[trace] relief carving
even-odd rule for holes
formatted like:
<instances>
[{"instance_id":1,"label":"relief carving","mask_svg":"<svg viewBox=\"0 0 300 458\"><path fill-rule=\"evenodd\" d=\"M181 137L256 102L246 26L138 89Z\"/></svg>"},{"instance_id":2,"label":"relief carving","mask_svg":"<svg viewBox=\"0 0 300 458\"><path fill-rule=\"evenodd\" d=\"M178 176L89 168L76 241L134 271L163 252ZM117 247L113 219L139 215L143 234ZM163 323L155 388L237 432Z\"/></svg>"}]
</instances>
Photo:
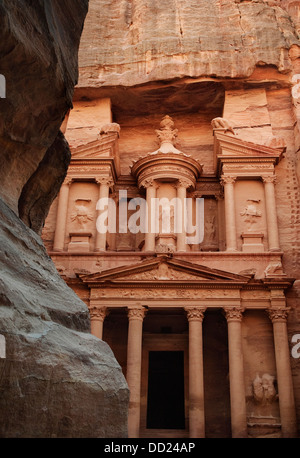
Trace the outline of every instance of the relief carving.
<instances>
[{"instance_id":1,"label":"relief carving","mask_svg":"<svg viewBox=\"0 0 300 458\"><path fill-rule=\"evenodd\" d=\"M253 382L253 394L255 401L263 405L271 403L278 398L278 397L274 383L275 377L271 375L266 373L261 376L261 377L257 374Z\"/></svg>"},{"instance_id":2,"label":"relief carving","mask_svg":"<svg viewBox=\"0 0 300 458\"><path fill-rule=\"evenodd\" d=\"M209 202L206 208L206 216L204 224L204 243L203 248L210 249L216 248L218 242L217 241L217 217L216 219L217 206L216 202L209 198Z\"/></svg>"},{"instance_id":3,"label":"relief carving","mask_svg":"<svg viewBox=\"0 0 300 458\"><path fill-rule=\"evenodd\" d=\"M71 221L76 224L77 227L81 230L85 230L88 223L94 219L93 215L90 211L91 201L90 199L77 199L75 202L75 210L71 215Z\"/></svg>"},{"instance_id":4,"label":"relief carving","mask_svg":"<svg viewBox=\"0 0 300 458\"><path fill-rule=\"evenodd\" d=\"M247 223L247 227L248 231L249 231L253 230L253 226L258 223L258 218L262 218L262 213L257 207L257 206L260 202L260 200L248 199L247 202L249 202L246 206L242 212L240 212L240 215L244 217L244 222Z\"/></svg>"},{"instance_id":5,"label":"relief carving","mask_svg":"<svg viewBox=\"0 0 300 458\"><path fill-rule=\"evenodd\" d=\"M145 288L141 289L137 288L110 288L108 289L104 289L94 290L92 293L92 299L102 298L121 299L119 298L134 299L178 299L176 298L185 299L217 299L226 297L237 298L239 297L239 291L219 290L190 289L178 288L179 289L171 288Z\"/></svg>"}]
</instances>

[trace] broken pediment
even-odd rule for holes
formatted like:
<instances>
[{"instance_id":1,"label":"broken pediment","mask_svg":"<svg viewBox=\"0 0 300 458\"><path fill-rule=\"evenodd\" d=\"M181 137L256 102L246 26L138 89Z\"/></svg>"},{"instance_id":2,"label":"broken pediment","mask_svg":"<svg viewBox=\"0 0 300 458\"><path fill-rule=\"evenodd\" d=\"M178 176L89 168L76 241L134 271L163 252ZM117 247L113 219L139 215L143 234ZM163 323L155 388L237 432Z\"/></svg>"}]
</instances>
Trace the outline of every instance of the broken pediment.
<instances>
[{"instance_id":1,"label":"broken pediment","mask_svg":"<svg viewBox=\"0 0 300 458\"><path fill-rule=\"evenodd\" d=\"M132 282L136 283L145 282L173 282L175 283L194 282L198 284L202 282L229 284L246 284L250 280L250 276L245 276L234 274L184 261L170 258L162 256L157 258L146 261L130 266L124 266L89 275L79 275L79 277L85 284L92 285L103 283L123 283Z\"/></svg>"},{"instance_id":2,"label":"broken pediment","mask_svg":"<svg viewBox=\"0 0 300 458\"><path fill-rule=\"evenodd\" d=\"M113 131L105 133L100 132L97 140L75 147L71 148L71 160L70 169L76 167L84 165L89 165L90 168L97 166L109 165L114 169L116 177L120 175L120 161L118 145L118 141L119 133L116 131Z\"/></svg>"},{"instance_id":3,"label":"broken pediment","mask_svg":"<svg viewBox=\"0 0 300 458\"><path fill-rule=\"evenodd\" d=\"M234 135L228 135L222 131L214 130L214 169L216 173L220 175L222 172L222 168L225 163L240 163L244 165L248 163L252 165L256 163L260 164L265 163L273 167L280 162L286 149L284 146L277 147L273 147L265 145L261 145L245 141Z\"/></svg>"},{"instance_id":4,"label":"broken pediment","mask_svg":"<svg viewBox=\"0 0 300 458\"><path fill-rule=\"evenodd\" d=\"M100 133L97 140L75 147L71 148L72 159L94 159L101 158L105 157L114 158L118 155L118 151L117 142L119 135L117 131L111 131L113 132Z\"/></svg>"}]
</instances>

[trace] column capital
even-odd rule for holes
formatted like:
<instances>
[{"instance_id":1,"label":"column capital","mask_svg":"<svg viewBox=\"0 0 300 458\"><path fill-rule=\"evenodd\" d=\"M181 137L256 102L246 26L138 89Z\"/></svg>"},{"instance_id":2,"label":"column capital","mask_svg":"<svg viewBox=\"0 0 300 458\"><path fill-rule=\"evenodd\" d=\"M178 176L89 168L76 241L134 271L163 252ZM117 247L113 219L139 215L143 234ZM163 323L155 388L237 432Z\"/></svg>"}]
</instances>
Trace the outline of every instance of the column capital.
<instances>
[{"instance_id":1,"label":"column capital","mask_svg":"<svg viewBox=\"0 0 300 458\"><path fill-rule=\"evenodd\" d=\"M155 179L151 178L146 178L146 179L142 181L141 186L145 188L145 189L152 188L158 189L159 188L159 184L157 183Z\"/></svg>"},{"instance_id":2,"label":"column capital","mask_svg":"<svg viewBox=\"0 0 300 458\"><path fill-rule=\"evenodd\" d=\"M227 184L234 184L237 178L236 176L223 175L220 180L221 185L223 186Z\"/></svg>"},{"instance_id":3,"label":"column capital","mask_svg":"<svg viewBox=\"0 0 300 458\"><path fill-rule=\"evenodd\" d=\"M277 178L277 176L275 175L269 175L267 176L263 176L262 179L263 183L269 183L276 184Z\"/></svg>"},{"instance_id":4,"label":"column capital","mask_svg":"<svg viewBox=\"0 0 300 458\"><path fill-rule=\"evenodd\" d=\"M224 201L224 194L223 190L219 192L214 195L215 198L217 202L222 201Z\"/></svg>"},{"instance_id":5,"label":"column capital","mask_svg":"<svg viewBox=\"0 0 300 458\"><path fill-rule=\"evenodd\" d=\"M97 184L101 185L105 185L109 187L113 187L114 183L113 179L110 177L95 177L95 180Z\"/></svg>"},{"instance_id":6,"label":"column capital","mask_svg":"<svg viewBox=\"0 0 300 458\"><path fill-rule=\"evenodd\" d=\"M227 322L241 322L243 318L243 316L244 308L243 308L239 306L235 306L231 307L224 307L224 311Z\"/></svg>"},{"instance_id":7,"label":"column capital","mask_svg":"<svg viewBox=\"0 0 300 458\"><path fill-rule=\"evenodd\" d=\"M145 307L141 306L128 306L128 316L129 320L133 320L134 319L143 321L147 311Z\"/></svg>"},{"instance_id":8,"label":"column capital","mask_svg":"<svg viewBox=\"0 0 300 458\"><path fill-rule=\"evenodd\" d=\"M273 307L266 310L272 323L282 322L286 323L287 321L288 314L291 308L285 307L276 308L278 307Z\"/></svg>"},{"instance_id":9,"label":"column capital","mask_svg":"<svg viewBox=\"0 0 300 458\"><path fill-rule=\"evenodd\" d=\"M91 319L95 320L99 320L103 321L105 318L109 313L110 312L106 309L108 308L104 306L100 307L94 306L90 308L89 309Z\"/></svg>"},{"instance_id":10,"label":"column capital","mask_svg":"<svg viewBox=\"0 0 300 458\"><path fill-rule=\"evenodd\" d=\"M204 318L204 314L206 310L206 307L187 306L187 307L184 308L187 314L188 321L200 321L202 322Z\"/></svg>"},{"instance_id":11,"label":"column capital","mask_svg":"<svg viewBox=\"0 0 300 458\"><path fill-rule=\"evenodd\" d=\"M70 185L72 184L73 180L74 179L70 177L66 177L62 184L63 185L71 186Z\"/></svg>"},{"instance_id":12,"label":"column capital","mask_svg":"<svg viewBox=\"0 0 300 458\"><path fill-rule=\"evenodd\" d=\"M184 179L178 179L177 183L175 185L177 189L179 188L183 188L187 189L192 186L193 183L191 181Z\"/></svg>"}]
</instances>

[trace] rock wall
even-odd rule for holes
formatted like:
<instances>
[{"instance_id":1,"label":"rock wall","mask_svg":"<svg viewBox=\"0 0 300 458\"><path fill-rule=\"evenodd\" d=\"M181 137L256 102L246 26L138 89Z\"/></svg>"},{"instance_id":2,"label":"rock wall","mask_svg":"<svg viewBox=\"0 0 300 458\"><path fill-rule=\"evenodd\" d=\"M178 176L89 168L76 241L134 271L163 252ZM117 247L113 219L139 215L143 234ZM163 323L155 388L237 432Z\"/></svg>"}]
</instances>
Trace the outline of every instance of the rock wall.
<instances>
[{"instance_id":1,"label":"rock wall","mask_svg":"<svg viewBox=\"0 0 300 458\"><path fill-rule=\"evenodd\" d=\"M90 335L90 321L87 307L67 286L59 275L36 232L40 232L52 201L55 197L65 176L70 158L68 145L59 129L72 103L73 91L78 71L77 56L80 36L88 6L88 0L45 1L0 0L0 69L6 80L7 88L6 99L0 99L1 190L0 195L0 331L1 337L0 366L0 437L126 437L127 430L128 389L120 367L106 343Z\"/></svg>"},{"instance_id":2,"label":"rock wall","mask_svg":"<svg viewBox=\"0 0 300 458\"><path fill-rule=\"evenodd\" d=\"M90 11L87 19L79 56L80 68L79 86L98 87L109 85L119 85L130 86L156 80L169 80L173 78L191 77L196 78L200 76L238 78L249 77L257 65L274 65L282 72L291 71L291 63L288 56L289 48L298 42L297 33L288 13L279 6L281 2L218 0L191 0L167 0L163 2L146 0L107 0L97 1L90 2Z\"/></svg>"}]
</instances>

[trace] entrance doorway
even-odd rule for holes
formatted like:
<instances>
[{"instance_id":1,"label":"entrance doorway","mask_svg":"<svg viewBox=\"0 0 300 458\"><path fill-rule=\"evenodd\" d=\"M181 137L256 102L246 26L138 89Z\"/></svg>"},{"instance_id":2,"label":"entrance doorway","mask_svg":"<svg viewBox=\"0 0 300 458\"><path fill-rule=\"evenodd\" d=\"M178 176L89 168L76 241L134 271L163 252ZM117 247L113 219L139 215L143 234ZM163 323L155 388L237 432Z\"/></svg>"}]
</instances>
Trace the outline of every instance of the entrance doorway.
<instances>
[{"instance_id":1,"label":"entrance doorway","mask_svg":"<svg viewBox=\"0 0 300 458\"><path fill-rule=\"evenodd\" d=\"M148 388L147 417L147 429L185 429L184 375L184 351L149 351Z\"/></svg>"}]
</instances>

